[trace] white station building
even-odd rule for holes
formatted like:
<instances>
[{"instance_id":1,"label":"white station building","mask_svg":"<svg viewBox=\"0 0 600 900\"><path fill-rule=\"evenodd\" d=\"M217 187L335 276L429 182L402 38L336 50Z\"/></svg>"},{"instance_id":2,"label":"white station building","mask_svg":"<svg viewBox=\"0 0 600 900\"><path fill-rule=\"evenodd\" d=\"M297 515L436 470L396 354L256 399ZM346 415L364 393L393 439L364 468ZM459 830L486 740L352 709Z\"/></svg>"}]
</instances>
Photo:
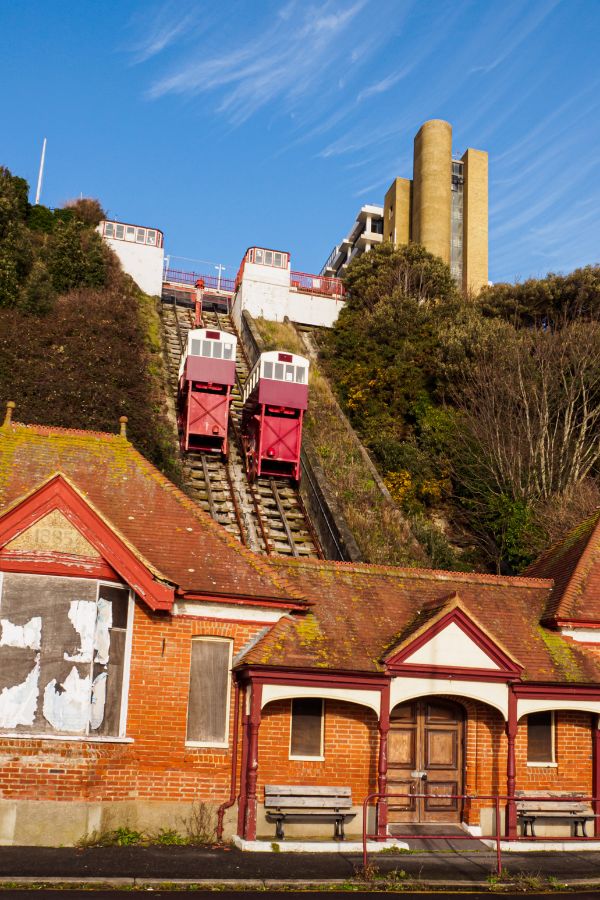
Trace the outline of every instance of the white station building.
<instances>
[{"instance_id":1,"label":"white station building","mask_svg":"<svg viewBox=\"0 0 600 900\"><path fill-rule=\"evenodd\" d=\"M102 220L97 229L118 257L125 272L130 275L139 287L147 294L160 296L162 291L164 256L164 233L158 229L110 220Z\"/></svg>"},{"instance_id":2,"label":"white station building","mask_svg":"<svg viewBox=\"0 0 600 900\"><path fill-rule=\"evenodd\" d=\"M332 327L344 305L344 288L341 279L291 271L290 253L259 247L251 247L246 251L236 280L232 311L235 322L239 325L242 310L247 309L252 316L274 321L283 321L286 317L295 323L314 326Z\"/></svg>"}]
</instances>

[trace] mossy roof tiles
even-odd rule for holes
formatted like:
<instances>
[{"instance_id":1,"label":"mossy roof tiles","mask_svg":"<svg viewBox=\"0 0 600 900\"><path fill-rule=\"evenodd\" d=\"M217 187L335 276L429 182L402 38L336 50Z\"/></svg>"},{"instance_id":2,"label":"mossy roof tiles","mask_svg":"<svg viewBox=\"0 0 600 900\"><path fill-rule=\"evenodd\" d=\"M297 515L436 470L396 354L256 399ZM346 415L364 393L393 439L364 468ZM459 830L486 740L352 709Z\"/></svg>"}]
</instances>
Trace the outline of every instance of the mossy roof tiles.
<instances>
[{"instance_id":1,"label":"mossy roof tiles","mask_svg":"<svg viewBox=\"0 0 600 900\"><path fill-rule=\"evenodd\" d=\"M243 664L369 672L384 672L386 654L439 612L454 592L459 594L461 605L502 648L525 667L521 676L525 681L590 683L600 681L600 657L557 633L541 627L539 623L548 603L552 585L551 580L501 577L411 569L402 569L306 560L278 560L271 564L309 600L313 601L309 617L299 616L281 623L276 635L271 634L257 644L242 660ZM310 616L309 628L304 624Z\"/></svg>"},{"instance_id":2,"label":"mossy roof tiles","mask_svg":"<svg viewBox=\"0 0 600 900\"><path fill-rule=\"evenodd\" d=\"M135 549L170 581L183 591L221 596L284 599L289 596L277 573L268 566L265 559L248 551L153 466L124 438L114 435L11 423L0 428L0 512L55 474L63 474L104 518L118 530Z\"/></svg>"},{"instance_id":3,"label":"mossy roof tiles","mask_svg":"<svg viewBox=\"0 0 600 900\"><path fill-rule=\"evenodd\" d=\"M600 511L597 511L550 548L527 569L527 574L537 577L552 578L555 585L543 618L548 621L559 620L577 622L600 622Z\"/></svg>"}]
</instances>

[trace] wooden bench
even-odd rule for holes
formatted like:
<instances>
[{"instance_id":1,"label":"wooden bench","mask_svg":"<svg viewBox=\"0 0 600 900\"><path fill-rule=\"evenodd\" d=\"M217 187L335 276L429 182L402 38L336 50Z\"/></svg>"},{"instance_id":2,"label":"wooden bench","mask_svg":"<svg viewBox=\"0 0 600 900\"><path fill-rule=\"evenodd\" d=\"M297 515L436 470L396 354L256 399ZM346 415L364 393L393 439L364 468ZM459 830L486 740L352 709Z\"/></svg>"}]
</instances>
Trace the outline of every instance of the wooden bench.
<instances>
[{"instance_id":1,"label":"wooden bench","mask_svg":"<svg viewBox=\"0 0 600 900\"><path fill-rule=\"evenodd\" d=\"M581 836L586 837L586 822L595 818L594 810L587 802L579 800L572 793L566 792L538 791L530 795L541 799L528 799L528 792L518 791L515 793L517 816L524 824L524 836L528 836L528 827L530 831L530 836L535 838L535 820L539 818L544 819L551 818L564 819L574 823L574 836L578 837L578 828L581 827Z\"/></svg>"},{"instance_id":2,"label":"wooden bench","mask_svg":"<svg viewBox=\"0 0 600 900\"><path fill-rule=\"evenodd\" d=\"M296 820L319 818L334 819L334 840L344 840L344 822L357 815L350 811L352 806L351 787L344 787L265 785L264 805L268 820L276 822L276 838L284 839L283 822L293 816Z\"/></svg>"}]
</instances>

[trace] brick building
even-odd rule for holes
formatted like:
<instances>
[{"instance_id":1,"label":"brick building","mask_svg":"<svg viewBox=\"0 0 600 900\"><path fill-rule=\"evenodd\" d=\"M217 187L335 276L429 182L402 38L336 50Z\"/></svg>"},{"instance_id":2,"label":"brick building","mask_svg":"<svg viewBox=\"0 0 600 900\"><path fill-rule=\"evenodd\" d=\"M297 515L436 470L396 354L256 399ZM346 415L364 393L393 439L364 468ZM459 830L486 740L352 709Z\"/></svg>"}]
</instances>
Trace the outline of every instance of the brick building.
<instances>
[{"instance_id":1,"label":"brick building","mask_svg":"<svg viewBox=\"0 0 600 900\"><path fill-rule=\"evenodd\" d=\"M226 835L273 840L274 827L263 812L263 788L268 784L351 786L356 815L347 831L361 830L361 799L375 791L406 794L371 806L369 826L382 837L404 822L454 822L491 832L494 805L485 796L545 789L597 796L600 788L600 513L534 564L526 576L514 578L257 556L246 550L133 449L125 437L14 424L8 415L0 435L0 843L70 843L88 832L125 825L141 828L181 827L196 801L221 809ZM502 803L502 826L511 838L520 830L514 802ZM291 824L285 834L331 833L331 825ZM555 834L568 834L568 824L557 820L546 827ZM471 795L454 801L447 794Z\"/></svg>"}]
</instances>

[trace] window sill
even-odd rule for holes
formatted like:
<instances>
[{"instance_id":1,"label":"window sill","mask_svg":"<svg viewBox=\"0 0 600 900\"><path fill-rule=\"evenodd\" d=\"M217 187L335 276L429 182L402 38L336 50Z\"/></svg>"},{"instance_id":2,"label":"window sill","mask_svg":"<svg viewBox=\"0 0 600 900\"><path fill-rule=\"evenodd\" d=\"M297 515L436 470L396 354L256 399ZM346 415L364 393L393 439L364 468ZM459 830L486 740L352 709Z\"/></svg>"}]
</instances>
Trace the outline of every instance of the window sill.
<instances>
[{"instance_id":1,"label":"window sill","mask_svg":"<svg viewBox=\"0 0 600 900\"><path fill-rule=\"evenodd\" d=\"M229 750L229 742L199 742L185 741L185 748L196 749L220 749Z\"/></svg>"},{"instance_id":2,"label":"window sill","mask_svg":"<svg viewBox=\"0 0 600 900\"><path fill-rule=\"evenodd\" d=\"M530 762L528 761L526 765L531 768L557 768L559 763L555 762Z\"/></svg>"},{"instance_id":3,"label":"window sill","mask_svg":"<svg viewBox=\"0 0 600 900\"><path fill-rule=\"evenodd\" d=\"M290 761L324 761L326 757L322 756L294 756L290 755L289 758Z\"/></svg>"},{"instance_id":4,"label":"window sill","mask_svg":"<svg viewBox=\"0 0 600 900\"><path fill-rule=\"evenodd\" d=\"M113 737L89 735L55 734L23 733L24 732L13 732L9 733L0 733L0 740L7 739L59 741L64 742L71 741L93 743L134 743L134 738L130 737Z\"/></svg>"}]
</instances>

